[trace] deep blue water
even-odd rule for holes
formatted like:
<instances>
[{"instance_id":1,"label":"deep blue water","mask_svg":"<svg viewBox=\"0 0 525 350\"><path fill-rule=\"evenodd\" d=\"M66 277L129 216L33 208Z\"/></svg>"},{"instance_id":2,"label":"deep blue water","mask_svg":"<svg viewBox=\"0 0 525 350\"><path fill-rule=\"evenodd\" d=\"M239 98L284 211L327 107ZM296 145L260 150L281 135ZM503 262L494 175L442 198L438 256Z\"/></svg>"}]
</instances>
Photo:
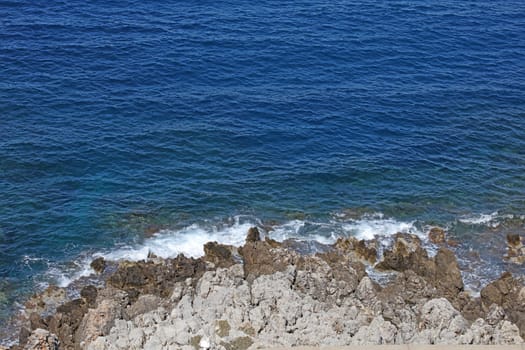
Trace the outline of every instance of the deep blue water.
<instances>
[{"instance_id":1,"label":"deep blue water","mask_svg":"<svg viewBox=\"0 0 525 350\"><path fill-rule=\"evenodd\" d=\"M483 257L509 231L525 232L525 5L524 1L340 1L336 0L274 1L38 1L0 1L0 311L0 323L26 294L48 283L56 283L60 273L81 269L77 260L127 247L142 247L157 244L149 235L159 230L177 252L181 234L242 236L243 222L259 224L270 222L299 236L390 233L405 222L423 233L427 224L445 225L465 249L478 249ZM499 259L505 248L489 252Z\"/></svg>"}]
</instances>

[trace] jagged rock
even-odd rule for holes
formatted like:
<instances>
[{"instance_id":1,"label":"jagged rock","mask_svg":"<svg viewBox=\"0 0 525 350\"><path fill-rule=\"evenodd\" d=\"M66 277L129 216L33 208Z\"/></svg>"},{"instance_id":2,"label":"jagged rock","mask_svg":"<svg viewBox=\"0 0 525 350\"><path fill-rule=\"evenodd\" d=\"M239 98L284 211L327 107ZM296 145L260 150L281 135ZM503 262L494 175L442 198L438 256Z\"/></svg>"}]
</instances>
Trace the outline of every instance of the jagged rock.
<instances>
[{"instance_id":1,"label":"jagged rock","mask_svg":"<svg viewBox=\"0 0 525 350\"><path fill-rule=\"evenodd\" d=\"M131 305L125 309L125 313L128 319L134 319L136 316L147 313L156 309L162 305L162 299L158 296L145 294L147 295L142 295Z\"/></svg>"},{"instance_id":2,"label":"jagged rock","mask_svg":"<svg viewBox=\"0 0 525 350\"><path fill-rule=\"evenodd\" d=\"M253 242L260 241L261 239L259 231L257 227L251 227L248 231L246 238L246 242Z\"/></svg>"},{"instance_id":3,"label":"jagged rock","mask_svg":"<svg viewBox=\"0 0 525 350\"><path fill-rule=\"evenodd\" d=\"M365 265L360 261L354 261L349 257L338 253L333 251L317 254L316 256L327 262L331 269L335 279L338 280L355 282L354 281L356 277L358 282L367 275Z\"/></svg>"},{"instance_id":4,"label":"jagged rock","mask_svg":"<svg viewBox=\"0 0 525 350\"><path fill-rule=\"evenodd\" d=\"M457 296L454 301L455 301L455 305L462 314L467 320L472 322L478 319L484 317L485 313L482 307L481 301L479 297L474 298L467 291L461 291Z\"/></svg>"},{"instance_id":5,"label":"jagged rock","mask_svg":"<svg viewBox=\"0 0 525 350\"><path fill-rule=\"evenodd\" d=\"M408 270L399 274L393 282L386 285L379 295L382 300L387 301L392 300L398 295L402 298L404 303L411 305L421 305L430 299L437 297L438 293L435 287L422 277L418 275L412 270ZM404 291L400 295L399 291Z\"/></svg>"},{"instance_id":6,"label":"jagged rock","mask_svg":"<svg viewBox=\"0 0 525 350\"><path fill-rule=\"evenodd\" d=\"M174 284L179 281L183 281L188 278L192 278L196 279L200 278L206 269L205 262L201 259L187 258L182 254L173 259L166 259L161 262L147 261L130 262L126 261L120 263L116 272L108 278L108 284L122 290L127 292L131 301L136 300L140 294L151 294L160 296L165 298L171 295Z\"/></svg>"},{"instance_id":7,"label":"jagged rock","mask_svg":"<svg viewBox=\"0 0 525 350\"><path fill-rule=\"evenodd\" d=\"M474 344L487 345L494 344L493 334L494 330L493 326L486 323L483 319L479 318L473 322L469 330L466 335L465 339L467 344Z\"/></svg>"},{"instance_id":8,"label":"jagged rock","mask_svg":"<svg viewBox=\"0 0 525 350\"><path fill-rule=\"evenodd\" d=\"M247 242L243 247L239 248L239 252L244 261L244 270L246 279L252 281L259 276L271 274L279 271L283 271L297 259L297 254L277 247L270 241L267 240L263 241Z\"/></svg>"},{"instance_id":9,"label":"jagged rock","mask_svg":"<svg viewBox=\"0 0 525 350\"><path fill-rule=\"evenodd\" d=\"M492 304L489 309L486 318L487 323L491 325L495 325L504 319L505 315L505 313L504 309L500 306L496 304Z\"/></svg>"},{"instance_id":10,"label":"jagged rock","mask_svg":"<svg viewBox=\"0 0 525 350\"><path fill-rule=\"evenodd\" d=\"M357 345L373 345L390 344L394 344L397 332L396 328L393 324L388 321L385 321L382 316L377 316L372 321L369 326L365 326L360 328L356 335L352 338L352 344Z\"/></svg>"},{"instance_id":11,"label":"jagged rock","mask_svg":"<svg viewBox=\"0 0 525 350\"><path fill-rule=\"evenodd\" d=\"M74 336L85 314L88 310L87 304L80 299L75 299L57 308L57 312L51 317L45 320L47 322L49 331L57 335L63 348L68 349L75 349L75 340Z\"/></svg>"},{"instance_id":12,"label":"jagged rock","mask_svg":"<svg viewBox=\"0 0 525 350\"><path fill-rule=\"evenodd\" d=\"M367 261L371 263L375 263L377 258L377 250L375 246L375 241L368 242L368 243L364 240L359 240L354 237L349 237L345 238L338 238L333 247L346 254L351 254L357 259L361 259Z\"/></svg>"},{"instance_id":13,"label":"jagged rock","mask_svg":"<svg viewBox=\"0 0 525 350\"><path fill-rule=\"evenodd\" d=\"M80 295L84 301L89 307L93 307L95 303L97 298L98 292L96 287L92 285L88 285L90 286L83 287L80 293Z\"/></svg>"},{"instance_id":14,"label":"jagged rock","mask_svg":"<svg viewBox=\"0 0 525 350\"><path fill-rule=\"evenodd\" d=\"M436 287L442 294L444 296L450 300L455 300L456 296L464 289L464 286L457 260L453 252L444 248L440 248L433 260L435 263L436 268L434 274L426 276L433 281Z\"/></svg>"},{"instance_id":15,"label":"jagged rock","mask_svg":"<svg viewBox=\"0 0 525 350\"><path fill-rule=\"evenodd\" d=\"M98 305L96 309L89 309L83 318L75 334L75 343L82 347L84 347L99 336L107 335L113 326L115 319L118 319L122 317L122 310L119 304L115 301L106 299L101 301Z\"/></svg>"},{"instance_id":16,"label":"jagged rock","mask_svg":"<svg viewBox=\"0 0 525 350\"><path fill-rule=\"evenodd\" d=\"M434 227L429 231L428 236L430 241L435 244L440 244L445 243L446 239L446 235L444 230L442 228L438 227Z\"/></svg>"},{"instance_id":17,"label":"jagged rock","mask_svg":"<svg viewBox=\"0 0 525 350\"><path fill-rule=\"evenodd\" d=\"M58 350L60 343L56 335L53 334L46 330L40 328L33 331L29 337L24 347L24 350Z\"/></svg>"},{"instance_id":18,"label":"jagged rock","mask_svg":"<svg viewBox=\"0 0 525 350\"><path fill-rule=\"evenodd\" d=\"M518 327L514 324L506 320L504 320L499 322L494 332L494 342L497 344L518 344L523 343L523 339L520 335L520 331Z\"/></svg>"},{"instance_id":19,"label":"jagged rock","mask_svg":"<svg viewBox=\"0 0 525 350\"><path fill-rule=\"evenodd\" d=\"M499 279L489 284L480 291L481 301L484 309L487 310L494 304L501 306L504 310L510 321L515 322L520 331L521 336L525 338L525 286L523 282L513 277L511 273L507 272L501 275Z\"/></svg>"},{"instance_id":20,"label":"jagged rock","mask_svg":"<svg viewBox=\"0 0 525 350\"><path fill-rule=\"evenodd\" d=\"M463 291L464 287L456 257L453 252L445 248L440 248L438 252L434 258L429 258L426 250L422 248L420 239L417 236L408 234L396 234L393 248L384 252L384 259L375 266L377 270L388 270L403 271L412 270L416 273L424 278L438 290L438 295L443 296L454 302L458 294Z\"/></svg>"},{"instance_id":21,"label":"jagged rock","mask_svg":"<svg viewBox=\"0 0 525 350\"><path fill-rule=\"evenodd\" d=\"M36 313L30 314L30 327L24 330L26 339L31 338L31 328L46 328L57 336L63 349L113 350L122 349L246 349L301 346L340 346L354 344L392 344L413 343L436 344L473 344L522 343L517 325L522 325L525 288L521 282L507 274L485 288L480 298L474 298L464 291L455 256L448 250L442 249L430 259L416 236L398 234L392 249L385 254L385 258L379 265L399 272L382 287L366 274L365 266L355 254L346 252L342 247L313 255L301 255L272 240L248 240L239 251L243 263L234 259L234 248L214 243L208 245L207 258L191 259L180 256L175 259L154 258L136 263L122 262L103 288L88 286L81 291L81 298L62 305L53 316L43 319Z\"/></svg>"},{"instance_id":22,"label":"jagged rock","mask_svg":"<svg viewBox=\"0 0 525 350\"><path fill-rule=\"evenodd\" d=\"M48 314L55 310L59 306L65 302L67 298L65 289L53 285L46 288L43 292L33 295L25 304L25 309L27 314L36 313L40 315L44 314Z\"/></svg>"},{"instance_id":23,"label":"jagged rock","mask_svg":"<svg viewBox=\"0 0 525 350\"><path fill-rule=\"evenodd\" d=\"M378 284L373 281L368 277L364 277L360 282L356 290L356 297L361 301L367 303L371 303L377 301L377 295L381 288Z\"/></svg>"},{"instance_id":24,"label":"jagged rock","mask_svg":"<svg viewBox=\"0 0 525 350\"><path fill-rule=\"evenodd\" d=\"M422 276L433 275L435 271L435 265L431 263L431 261L426 251L421 245L421 240L416 235L398 233L394 237L394 245L391 250L386 250L384 253L383 260L376 264L375 268L379 270L390 270L401 271L412 270Z\"/></svg>"},{"instance_id":25,"label":"jagged rock","mask_svg":"<svg viewBox=\"0 0 525 350\"><path fill-rule=\"evenodd\" d=\"M467 332L468 327L468 323L463 317L450 303L447 299L443 298L433 299L425 303L421 311L421 320L420 327L422 330L418 340L426 339L431 344L454 344L463 343L459 337Z\"/></svg>"},{"instance_id":26,"label":"jagged rock","mask_svg":"<svg viewBox=\"0 0 525 350\"><path fill-rule=\"evenodd\" d=\"M345 298L355 291L362 277L359 272L353 269L346 259L340 256L339 260L328 254L318 254L317 257L305 256L299 257L296 263L296 275L294 287L304 293L309 295L316 300L337 302L341 302Z\"/></svg>"},{"instance_id":27,"label":"jagged rock","mask_svg":"<svg viewBox=\"0 0 525 350\"><path fill-rule=\"evenodd\" d=\"M98 257L92 261L90 265L93 270L97 273L99 274L103 273L106 268L106 262L104 258L102 257Z\"/></svg>"},{"instance_id":28,"label":"jagged rock","mask_svg":"<svg viewBox=\"0 0 525 350\"><path fill-rule=\"evenodd\" d=\"M204 260L213 263L217 267L223 268L232 266L236 263L233 252L237 250L234 246L220 244L216 242L209 242L204 245L204 254L205 252Z\"/></svg>"}]
</instances>

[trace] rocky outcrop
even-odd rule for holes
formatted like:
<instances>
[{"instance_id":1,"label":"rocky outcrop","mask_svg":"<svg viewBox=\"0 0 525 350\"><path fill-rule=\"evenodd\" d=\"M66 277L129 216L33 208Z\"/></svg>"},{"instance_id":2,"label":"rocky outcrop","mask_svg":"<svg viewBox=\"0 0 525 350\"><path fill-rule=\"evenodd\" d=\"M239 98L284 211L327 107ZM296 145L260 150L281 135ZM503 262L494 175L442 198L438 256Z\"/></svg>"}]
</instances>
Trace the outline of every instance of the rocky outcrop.
<instances>
[{"instance_id":1,"label":"rocky outcrop","mask_svg":"<svg viewBox=\"0 0 525 350\"><path fill-rule=\"evenodd\" d=\"M263 241L247 241L243 247L239 248L239 252L243 260L243 265L245 277L248 281L252 281L256 278L262 275L266 275L285 270L289 265L294 265L298 255L294 252L281 249L280 244L272 240L266 239Z\"/></svg>"},{"instance_id":2,"label":"rocky outcrop","mask_svg":"<svg viewBox=\"0 0 525 350\"><path fill-rule=\"evenodd\" d=\"M455 304L458 294L463 291L464 287L456 257L453 252L445 248L440 248L434 258L429 257L427 251L422 247L420 239L414 235L398 233L395 237L393 248L384 252L383 260L376 264L375 268L379 270L386 270L403 271L412 270L418 275L426 279L426 281L437 289L439 295L445 297Z\"/></svg>"},{"instance_id":3,"label":"rocky outcrop","mask_svg":"<svg viewBox=\"0 0 525 350\"><path fill-rule=\"evenodd\" d=\"M346 345L415 343L436 344L494 344L497 338L498 343L518 343L522 341L515 325L504 319L496 319L491 321L479 319L471 325L445 298L427 298L429 294L421 294L422 301L420 308L405 302L404 297L405 291L400 290L389 296L390 305L386 305L387 300L382 300L382 289L367 277L363 278L352 292L340 297L340 303L319 297L319 287L326 278L316 281L321 275L300 273L299 266L290 265L285 270L259 276L249 283L245 278L243 266L238 264L229 268L206 272L195 286L187 286L184 295L170 310L162 306L128 320L118 320L107 336L98 337L88 345L87 349L189 348L193 345L203 344L212 349L247 349L309 345ZM311 271L333 273L325 262L318 260L319 266ZM410 300L419 300L414 289ZM313 284L315 288L309 289L300 287ZM415 286L426 283L423 278ZM412 280L414 276L404 279Z\"/></svg>"},{"instance_id":4,"label":"rocky outcrop","mask_svg":"<svg viewBox=\"0 0 525 350\"><path fill-rule=\"evenodd\" d=\"M420 343L427 344L514 344L524 342L519 332L522 326L525 292L522 282L507 274L485 288L477 300L465 292L456 259L450 250L441 248L434 257L429 257L416 236L399 234L395 238L393 248L385 252L383 259L375 266L379 269L396 271L394 278L383 286L368 275L365 262L372 262L377 253L373 243L349 239L339 240L330 250L312 255L303 255L269 238L262 239L257 231L251 229L243 246L238 248L213 242L205 244L205 256L201 259L193 259L182 256L172 259L151 258L145 261L121 262L102 288L88 286L82 289L79 298L59 306L54 314L46 317L38 313L46 308L34 306L30 325L25 330L24 344L28 349L36 343L54 344L61 349L239 349L243 350L273 347ZM42 300L60 294L60 290L51 290ZM41 304L36 296L34 305Z\"/></svg>"},{"instance_id":5,"label":"rocky outcrop","mask_svg":"<svg viewBox=\"0 0 525 350\"><path fill-rule=\"evenodd\" d=\"M170 296L175 283L190 278L198 279L203 274L206 269L205 262L201 259L186 258L185 256L180 255L175 258L162 260L160 259L149 259L148 261L130 262L125 261L120 263L115 273L110 276L107 282L109 285L127 292L129 297L132 301L136 300L140 294L151 294L166 297Z\"/></svg>"}]
</instances>

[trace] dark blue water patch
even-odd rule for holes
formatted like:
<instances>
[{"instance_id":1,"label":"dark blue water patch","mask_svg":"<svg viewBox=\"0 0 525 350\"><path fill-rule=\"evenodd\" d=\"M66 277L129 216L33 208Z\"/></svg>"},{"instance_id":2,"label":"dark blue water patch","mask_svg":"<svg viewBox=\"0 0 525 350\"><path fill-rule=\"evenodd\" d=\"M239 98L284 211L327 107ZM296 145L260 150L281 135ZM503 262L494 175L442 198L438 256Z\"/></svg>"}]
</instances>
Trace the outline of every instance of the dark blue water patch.
<instances>
[{"instance_id":1,"label":"dark blue water patch","mask_svg":"<svg viewBox=\"0 0 525 350\"><path fill-rule=\"evenodd\" d=\"M525 203L525 5L520 1L433 2L321 1L241 3L237 1L215 2L170 1L156 4L136 1L72 1L0 1L0 262L0 309L5 310L47 278L48 268L127 244L140 244L147 232L164 229L179 230L195 223L217 223L239 214L282 223L299 218L328 224L336 212L358 207L404 222L432 223L451 227L456 235L485 250L481 227L456 223L461 218L479 214L524 215ZM523 224L515 224L514 230L524 232Z\"/></svg>"}]
</instances>

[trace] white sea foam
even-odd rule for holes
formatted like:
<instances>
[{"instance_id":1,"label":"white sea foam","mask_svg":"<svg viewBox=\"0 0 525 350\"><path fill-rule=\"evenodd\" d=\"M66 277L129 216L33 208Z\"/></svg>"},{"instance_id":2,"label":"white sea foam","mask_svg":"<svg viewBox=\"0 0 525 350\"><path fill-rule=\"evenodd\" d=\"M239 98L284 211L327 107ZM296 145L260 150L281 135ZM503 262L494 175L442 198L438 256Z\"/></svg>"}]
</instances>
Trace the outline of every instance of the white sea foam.
<instances>
[{"instance_id":1,"label":"white sea foam","mask_svg":"<svg viewBox=\"0 0 525 350\"><path fill-rule=\"evenodd\" d=\"M392 219L365 219L357 220L346 223L342 225L343 230L349 234L358 238L367 240L379 237L389 237L399 232L415 234L422 236L423 234L414 226L414 222L405 222Z\"/></svg>"},{"instance_id":2,"label":"white sea foam","mask_svg":"<svg viewBox=\"0 0 525 350\"><path fill-rule=\"evenodd\" d=\"M504 215L500 213L496 211L489 214L481 214L466 216L460 218L457 220L465 224L476 225L485 225L491 227L496 227L500 224L502 220L509 219L513 219L515 215L509 214Z\"/></svg>"},{"instance_id":3,"label":"white sea foam","mask_svg":"<svg viewBox=\"0 0 525 350\"><path fill-rule=\"evenodd\" d=\"M323 244L332 244L336 239L332 225L328 223L322 223L299 220L293 220L274 227L270 233L271 238L280 241L293 238L303 240L314 240ZM316 233L306 233L306 226L311 226L316 227ZM318 232L324 232L325 234L321 234Z\"/></svg>"},{"instance_id":4,"label":"white sea foam","mask_svg":"<svg viewBox=\"0 0 525 350\"><path fill-rule=\"evenodd\" d=\"M164 258L174 257L181 253L187 256L199 257L204 254L203 245L211 241L238 246L243 244L246 234L250 227L257 226L258 220L242 222L236 217L234 225L220 227L195 224L179 230L164 230L159 232L139 245L123 247L104 254L96 254L110 260L120 260L124 259L135 261L145 259L151 253ZM273 227L269 234L271 238L281 241L292 238L304 240L314 240L324 244L332 244L340 235L355 236L361 239L371 239L379 237L387 237L399 232L421 234L415 227L413 222L404 222L391 219L384 219L376 215L371 218L365 217L359 220L340 222L321 223L301 220L293 220Z\"/></svg>"},{"instance_id":5,"label":"white sea foam","mask_svg":"<svg viewBox=\"0 0 525 350\"><path fill-rule=\"evenodd\" d=\"M120 247L107 252L99 252L80 259L71 267L64 270L56 269L51 269L57 284L64 287L76 280L94 273L90 265L92 259L100 256L112 261L125 260L135 261L147 259L150 253L163 258L171 258L181 254L192 257L199 257L204 254L203 245L211 241L238 246L243 245L248 229L254 226L262 227L261 222L253 217L234 217L233 224L194 224L178 230L161 230L152 237L145 239L142 243ZM305 220L292 220L279 225L273 226L271 231L267 233L271 238L280 241L292 238L310 241L316 241L322 244L333 244L340 236L354 236L361 239L387 238L398 232L411 233L421 235L412 222L406 222L383 218L382 214L364 215L360 220L338 220L327 222L317 222ZM261 228L261 232L266 232Z\"/></svg>"},{"instance_id":6,"label":"white sea foam","mask_svg":"<svg viewBox=\"0 0 525 350\"><path fill-rule=\"evenodd\" d=\"M165 258L174 257L181 253L187 256L194 257L201 257L204 253L203 247L206 242L215 241L225 244L238 245L242 244L246 236L248 229L254 225L250 223L235 223L234 225L225 227L221 229L215 227L207 228L194 224L180 230L163 230L154 235L154 237L147 239L142 245L123 247L106 254L101 254L105 259L112 260L120 260L124 259L134 261L146 259L150 252L160 257Z\"/></svg>"},{"instance_id":7,"label":"white sea foam","mask_svg":"<svg viewBox=\"0 0 525 350\"><path fill-rule=\"evenodd\" d=\"M67 287L73 282L83 277L87 277L96 272L90 267L91 258L84 257L76 261L73 262L73 266L68 267L67 269L63 269L59 267L50 267L50 273L55 276L56 281L56 285L60 287Z\"/></svg>"}]
</instances>

